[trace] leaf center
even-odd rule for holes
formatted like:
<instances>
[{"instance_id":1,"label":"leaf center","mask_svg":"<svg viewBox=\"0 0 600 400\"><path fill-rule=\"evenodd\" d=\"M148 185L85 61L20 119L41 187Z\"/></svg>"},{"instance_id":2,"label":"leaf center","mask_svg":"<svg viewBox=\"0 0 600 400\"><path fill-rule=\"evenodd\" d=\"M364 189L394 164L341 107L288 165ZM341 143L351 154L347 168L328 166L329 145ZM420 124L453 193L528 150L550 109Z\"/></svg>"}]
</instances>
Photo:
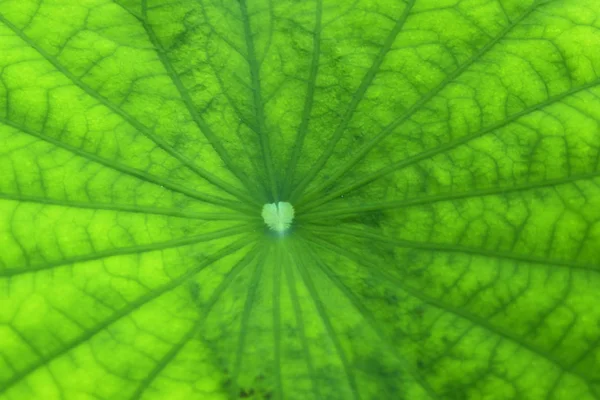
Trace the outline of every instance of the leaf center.
<instances>
[{"instance_id":1,"label":"leaf center","mask_svg":"<svg viewBox=\"0 0 600 400\"><path fill-rule=\"evenodd\" d=\"M262 212L262 216L266 225L272 230L278 233L282 234L288 231L292 224L294 217L294 208L289 202L278 202L276 203L268 203L263 206Z\"/></svg>"}]
</instances>

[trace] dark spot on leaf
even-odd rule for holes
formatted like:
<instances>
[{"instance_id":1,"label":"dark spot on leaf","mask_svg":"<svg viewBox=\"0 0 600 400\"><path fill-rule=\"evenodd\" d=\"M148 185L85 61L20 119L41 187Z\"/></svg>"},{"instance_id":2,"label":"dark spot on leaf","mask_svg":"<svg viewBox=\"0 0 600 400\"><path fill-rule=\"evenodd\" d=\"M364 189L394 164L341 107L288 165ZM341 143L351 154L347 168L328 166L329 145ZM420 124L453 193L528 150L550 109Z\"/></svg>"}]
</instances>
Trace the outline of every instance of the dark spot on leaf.
<instances>
[{"instance_id":1,"label":"dark spot on leaf","mask_svg":"<svg viewBox=\"0 0 600 400\"><path fill-rule=\"evenodd\" d=\"M200 289L198 283L193 281L189 283L188 287L190 296L193 301L196 302L198 301Z\"/></svg>"},{"instance_id":2,"label":"dark spot on leaf","mask_svg":"<svg viewBox=\"0 0 600 400\"><path fill-rule=\"evenodd\" d=\"M412 311L415 316L419 318L422 318L425 312L425 307L421 305L416 307L412 310Z\"/></svg>"}]
</instances>

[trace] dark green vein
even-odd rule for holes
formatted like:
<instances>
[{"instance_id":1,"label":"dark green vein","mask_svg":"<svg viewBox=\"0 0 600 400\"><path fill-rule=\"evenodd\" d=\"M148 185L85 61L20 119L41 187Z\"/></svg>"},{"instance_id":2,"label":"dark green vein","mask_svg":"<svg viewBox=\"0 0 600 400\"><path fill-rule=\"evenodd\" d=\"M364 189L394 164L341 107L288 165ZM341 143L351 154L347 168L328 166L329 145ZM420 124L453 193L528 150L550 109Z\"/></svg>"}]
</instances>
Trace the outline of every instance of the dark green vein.
<instances>
[{"instance_id":1,"label":"dark green vein","mask_svg":"<svg viewBox=\"0 0 600 400\"><path fill-rule=\"evenodd\" d=\"M30 264L31 260L29 253L23 244L21 239L17 234L16 236L13 227L18 225L15 224L16 217L18 214L18 210L24 205L18 203L13 209L7 222L6 226L10 227L10 235L13 239L19 249L20 253L21 253L24 260L25 260L26 264ZM4 266L5 264L3 261L2 265Z\"/></svg>"},{"instance_id":2,"label":"dark green vein","mask_svg":"<svg viewBox=\"0 0 600 400\"><path fill-rule=\"evenodd\" d=\"M226 87L220 72L216 67L213 61L210 53L206 53L207 63L210 67L223 95L227 101L227 102L236 115L241 125L245 125L249 129L258 135L258 130L244 114L232 97ZM251 151L246 151L246 161L253 166L256 176L260 175L261 169L258 164L260 164L260 157L254 157ZM234 49L235 48L226 38L218 34L213 28L212 33L227 44ZM238 138L240 143L244 143L239 127L237 127L234 132ZM202 7L202 12L205 20L209 20L206 10ZM248 60L245 55L236 50L244 60ZM212 36L209 35L209 40L212 40Z\"/></svg>"},{"instance_id":3,"label":"dark green vein","mask_svg":"<svg viewBox=\"0 0 600 400\"><path fill-rule=\"evenodd\" d=\"M233 383L232 388L237 388L237 379L241 371L242 360L246 343L246 338L248 330L248 325L255 299L257 290L263 270L264 265L258 260L254 271L253 272L244 306L236 350L234 357L233 369L231 374ZM232 397L237 397L238 393L232 393Z\"/></svg>"},{"instance_id":4,"label":"dark green vein","mask_svg":"<svg viewBox=\"0 0 600 400\"><path fill-rule=\"evenodd\" d=\"M133 17L139 21L141 18L142 20L142 15L123 4L122 4L117 1L113 0L115 4L122 8L122 9L126 11Z\"/></svg>"},{"instance_id":5,"label":"dark green vein","mask_svg":"<svg viewBox=\"0 0 600 400\"><path fill-rule=\"evenodd\" d=\"M126 255L136 254L190 245L247 233L252 231L252 225L244 224L204 234L186 237L178 239L157 243L106 250L84 255L76 256L54 262L50 262L44 265L40 265L28 267L12 268L0 270L0 277L6 277L11 278L20 275L43 271L63 266L79 263L98 260L111 257Z\"/></svg>"},{"instance_id":6,"label":"dark green vein","mask_svg":"<svg viewBox=\"0 0 600 400\"><path fill-rule=\"evenodd\" d=\"M572 295L573 289L573 282L574 278L573 269L568 269L566 279L563 277L562 279L564 286L560 293L556 293L556 291L552 289L552 293L548 293L548 300L550 300L554 295L555 297L550 305L544 304L545 311L540 304L540 308L536 314L537 321L531 324L527 330L522 333L525 338L529 336L534 337L538 334L543 335L546 328L545 324L555 311L559 309L564 304L569 304L569 296ZM560 339L554 343L551 351L561 344ZM565 333L567 333L569 329L565 329ZM487 319L494 318L492 316Z\"/></svg>"},{"instance_id":7,"label":"dark green vein","mask_svg":"<svg viewBox=\"0 0 600 400\"><path fill-rule=\"evenodd\" d=\"M174 192L180 193L196 200L221 206L247 214L256 214L254 211L237 202L210 195L204 194L195 190L189 189L185 186L158 177L120 163L118 161L108 160L91 153L82 150L74 146L62 142L47 135L35 132L27 128L0 117L0 123L4 124L26 134L37 138L48 143L111 169L152 184L164 187Z\"/></svg>"},{"instance_id":8,"label":"dark green vein","mask_svg":"<svg viewBox=\"0 0 600 400\"><path fill-rule=\"evenodd\" d=\"M435 399L439 398L438 394L435 392L428 382L421 377L414 367L405 357L401 355L389 336L384 333L378 325L372 314L364 305L361 301L339 277L327 266L310 246L306 246L305 254L311 254L318 267L333 284L342 292L371 328L386 346L389 352L399 361L401 368L406 369L414 378L421 387L428 393L429 397Z\"/></svg>"},{"instance_id":9,"label":"dark green vein","mask_svg":"<svg viewBox=\"0 0 600 400\"><path fill-rule=\"evenodd\" d=\"M213 75L219 85L221 92L236 115L241 125L244 125L253 132L258 135L258 129L241 110L232 97L226 87L220 72L212 60L211 53L204 54L207 58L207 63L213 72ZM247 62L247 56L239 49L225 36L217 32L211 24L211 34L214 34L217 38L225 43L238 54L243 60ZM249 151L245 151L247 162L251 164L254 169L258 177L262 171L262 168L258 166L261 164L260 157L256 157ZM238 138L240 143L244 143L239 127L235 129L235 133ZM210 20L205 7L201 7L201 11L203 16L206 21ZM212 40L212 35L208 35L208 40Z\"/></svg>"},{"instance_id":10,"label":"dark green vein","mask_svg":"<svg viewBox=\"0 0 600 400\"><path fill-rule=\"evenodd\" d=\"M247 50L247 59L251 81L251 89L252 93L258 133L264 162L265 172L267 176L268 184L266 189L272 197L272 202L279 201L278 188L267 131L266 126L264 112L264 107L261 90L260 75L260 67L257 60L249 14L247 7L246 0L238 0L242 18Z\"/></svg>"},{"instance_id":11,"label":"dark green vein","mask_svg":"<svg viewBox=\"0 0 600 400\"><path fill-rule=\"evenodd\" d=\"M220 251L200 262L198 266L190 270L177 278L166 284L161 286L157 289L143 295L89 330L84 332L61 348L50 352L3 383L3 385L0 389L0 394L3 394L20 381L43 366L64 355L91 339L96 335L114 323L164 294L177 288L208 266L217 261L240 250L244 247L251 243L253 239L247 237L238 240Z\"/></svg>"},{"instance_id":12,"label":"dark green vein","mask_svg":"<svg viewBox=\"0 0 600 400\"><path fill-rule=\"evenodd\" d=\"M428 250L467 254L475 256L479 256L491 258L505 259L529 263L565 267L571 269L596 272L600 272L600 265L575 264L564 260L558 260L532 256L523 254L482 249L458 245L438 243L427 243L391 238L371 230L345 227L320 227L311 225L310 232L332 236L343 235L355 237L361 239L374 240L395 246L423 250Z\"/></svg>"},{"instance_id":13,"label":"dark green vein","mask_svg":"<svg viewBox=\"0 0 600 400\"><path fill-rule=\"evenodd\" d=\"M241 132L240 126L245 126L251 131L258 135L259 130L243 113L241 109L236 105L234 100L229 93L220 74L213 63L209 54L207 54L208 63L221 90L221 92L236 115L240 122L238 127L235 128L235 133L239 141L245 149L243 136L243 132ZM245 154L247 162L251 165L258 177L262 171L262 167L258 166L261 164L260 158L253 155L252 151L246 149Z\"/></svg>"},{"instance_id":14,"label":"dark green vein","mask_svg":"<svg viewBox=\"0 0 600 400\"><path fill-rule=\"evenodd\" d=\"M322 399L317 381L317 376L314 367L309 349L309 345L305 330L302 311L296 287L297 282L293 272L293 267L300 268L297 264L294 255L294 251L287 252L292 263L285 268L284 272L286 276L295 315L301 343L302 343L302 349L307 366L308 372L311 379L312 389L316 399Z\"/></svg>"},{"instance_id":15,"label":"dark green vein","mask_svg":"<svg viewBox=\"0 0 600 400\"><path fill-rule=\"evenodd\" d=\"M273 11L273 0L265 0L268 4L269 15L268 30L268 36L264 48L262 58L257 62L260 67L264 63L270 51L273 41L273 35L275 15Z\"/></svg>"},{"instance_id":16,"label":"dark green vein","mask_svg":"<svg viewBox=\"0 0 600 400\"><path fill-rule=\"evenodd\" d=\"M17 336L22 343L26 345L28 349L29 349L39 358L43 357L43 356L42 352L31 343L31 339L30 341L22 332L17 329L13 327L10 330L13 334ZM11 368L13 372L17 372L15 367ZM6 358L7 362L10 359ZM3 357L4 359L4 354Z\"/></svg>"},{"instance_id":17,"label":"dark green vein","mask_svg":"<svg viewBox=\"0 0 600 400\"><path fill-rule=\"evenodd\" d=\"M486 134L504 127L531 113L542 110L543 108L551 105L569 96L597 85L600 83L600 78L579 87L571 89L559 95L551 97L545 101L523 110L505 119L476 132L420 152L365 176L320 198L315 198L311 195L315 199L310 201L308 195L303 203L305 207L313 208L317 205L325 203L346 193L368 184L386 175L408 167L439 154L453 149L459 146L481 137Z\"/></svg>"},{"instance_id":18,"label":"dark green vein","mask_svg":"<svg viewBox=\"0 0 600 400\"><path fill-rule=\"evenodd\" d=\"M452 358L452 351L473 331L479 327L473 324L469 324L468 326L462 329L462 331L451 340L445 341L443 351L439 351L433 356L428 356L427 361L422 364L422 374L439 364L446 358ZM435 327L445 315L443 311L425 328L424 326L424 331L433 331ZM460 316L452 315L452 322L456 321L461 322L462 320ZM501 341L503 339L499 338L497 339Z\"/></svg>"},{"instance_id":19,"label":"dark green vein","mask_svg":"<svg viewBox=\"0 0 600 400\"><path fill-rule=\"evenodd\" d=\"M475 325L479 326L487 331L516 344L535 355L552 363L564 371L576 376L583 380L590 387L589 378L585 377L558 358L546 353L532 344L513 334L503 327L494 325L485 319L461 308L446 304L435 298L426 294L426 288L416 288L407 284L408 280L399 278L393 275L379 267L367 261L364 256L345 249L329 241L315 238L306 238L311 242L320 247L329 251L332 251L371 271L374 277L379 279L384 282L391 283L409 295L431 306L457 316Z\"/></svg>"},{"instance_id":20,"label":"dark green vein","mask_svg":"<svg viewBox=\"0 0 600 400\"><path fill-rule=\"evenodd\" d=\"M144 393L159 375L180 352L185 345L198 334L198 330L201 325L200 320L197 320L181 339L171 347L171 349L164 355L140 384L130 398L132 400L137 400L141 399Z\"/></svg>"},{"instance_id":21,"label":"dark green vein","mask_svg":"<svg viewBox=\"0 0 600 400\"><path fill-rule=\"evenodd\" d=\"M335 182L349 171L361 160L376 146L389 135L393 133L398 126L408 119L426 103L436 95L451 82L463 73L492 48L511 30L537 7L538 3L537 0L517 18L509 23L502 31L463 64L458 67L435 87L419 100L400 116L389 124L376 136L363 145L348 161L331 174L328 182ZM325 183L304 195L304 201L308 201L317 196L331 184Z\"/></svg>"},{"instance_id":22,"label":"dark green vein","mask_svg":"<svg viewBox=\"0 0 600 400\"><path fill-rule=\"evenodd\" d=\"M563 379L564 375L564 371L560 371L556 377L552 380L552 384L548 389L546 398L550 399L554 397L554 393L561 383ZM556 398L561 398L560 394L556 396ZM593 393L593 388L592 391Z\"/></svg>"},{"instance_id":23,"label":"dark green vein","mask_svg":"<svg viewBox=\"0 0 600 400\"><path fill-rule=\"evenodd\" d=\"M339 339L327 314L327 312L312 280L308 271L310 268L306 261L301 259L300 261L305 265L297 265L301 278L310 294L318 314L335 348L345 373L353 399L360 400L360 394L355 376L349 363ZM302 252L297 252L297 254L302 255Z\"/></svg>"},{"instance_id":24,"label":"dark green vein","mask_svg":"<svg viewBox=\"0 0 600 400\"><path fill-rule=\"evenodd\" d=\"M284 399L283 387L281 373L282 368L281 359L281 268L284 268L284 264L280 262L283 258L281 251L285 251L278 246L274 253L276 253L273 262L270 263L273 270L273 292L272 296L273 306L273 334L274 362L273 369L275 377L275 384L277 388L277 394L275 397L279 399Z\"/></svg>"},{"instance_id":25,"label":"dark green vein","mask_svg":"<svg viewBox=\"0 0 600 400\"><path fill-rule=\"evenodd\" d=\"M299 214L298 220L319 220L325 218L341 218L353 216L358 216L363 213L396 209L429 204L439 202L501 194L502 195L523 191L545 188L572 183L581 180L593 179L600 176L600 170L591 172L536 182L529 182L521 185L517 185L510 187L499 187L479 189L466 192L446 193L434 195L418 197L411 199L386 201L363 204L358 206L338 207L332 207L323 211L316 210L310 211L318 207L315 202L312 207L306 206L310 208L297 207Z\"/></svg>"},{"instance_id":26,"label":"dark green vein","mask_svg":"<svg viewBox=\"0 0 600 400\"><path fill-rule=\"evenodd\" d=\"M243 214L233 213L192 212L182 209L135 205L88 202L46 198L42 197L17 194L12 194L0 193L0 199L32 203L69 208L76 208L97 210L116 211L147 214L160 215L185 218L189 219L210 220L258 221L262 222L259 216L251 216Z\"/></svg>"},{"instance_id":27,"label":"dark green vein","mask_svg":"<svg viewBox=\"0 0 600 400\"><path fill-rule=\"evenodd\" d=\"M307 90L304 101L304 105L300 125L297 132L292 154L289 161L285 175L284 184L282 191L284 200L291 195L291 187L304 143L305 138L308 133L311 113L313 108L317 76L318 74L321 50L322 18L322 0L316 0L315 7L316 14L313 38L313 46L311 62L308 79Z\"/></svg>"},{"instance_id":28,"label":"dark green vein","mask_svg":"<svg viewBox=\"0 0 600 400\"><path fill-rule=\"evenodd\" d=\"M359 86L353 95L350 103L339 124L328 143L322 154L305 176L296 186L290 195L290 201L294 203L310 183L323 168L332 155L337 144L346 130L355 112L379 70L386 56L392 48L397 36L401 31L413 7L415 0L409 0L404 9L402 14L389 34L386 38L379 52L373 61L371 66L363 78Z\"/></svg>"},{"instance_id":29,"label":"dark green vein","mask_svg":"<svg viewBox=\"0 0 600 400\"><path fill-rule=\"evenodd\" d=\"M156 50L158 57L169 77L177 89L189 113L197 127L203 134L228 168L246 188L251 195L237 189L231 185L221 181L218 186L240 199L252 204L263 205L256 198L251 196L255 192L247 175L237 167L218 137L199 114L188 91L182 82L174 67L169 59L165 50L148 21L147 10L147 0L142 0L142 18L140 21L150 40Z\"/></svg>"},{"instance_id":30,"label":"dark green vein","mask_svg":"<svg viewBox=\"0 0 600 400\"><path fill-rule=\"evenodd\" d=\"M141 381L136 390L130 399L135 400L141 399L143 394L151 384L157 377L179 353L184 346L194 337L199 333L200 329L214 306L225 290L242 269L251 263L258 252L259 247L256 244L235 266L232 270L230 270L209 299L198 318L189 331L165 354L145 378Z\"/></svg>"},{"instance_id":31,"label":"dark green vein","mask_svg":"<svg viewBox=\"0 0 600 400\"><path fill-rule=\"evenodd\" d=\"M197 165L197 164L173 148L169 143L140 122L134 117L112 102L88 85L84 83L82 79L76 76L65 67L59 63L57 59L48 53L0 13L0 21L9 28L28 45L32 48L54 67L58 71L84 92L112 111L153 142L164 151L201 177L215 186L229 193L233 189L231 185L223 181Z\"/></svg>"},{"instance_id":32,"label":"dark green vein","mask_svg":"<svg viewBox=\"0 0 600 400\"><path fill-rule=\"evenodd\" d=\"M128 13L137 20L139 21L142 18L140 14L136 11L132 10L132 9L116 0L112 0L113 4L117 5L118 6L122 9Z\"/></svg>"},{"instance_id":33,"label":"dark green vein","mask_svg":"<svg viewBox=\"0 0 600 400\"><path fill-rule=\"evenodd\" d=\"M593 360L594 360L593 355L596 352L600 345L600 335L595 334L597 335L593 340L587 339L588 343L588 347L579 353L574 361L571 362L569 366L572 369L574 369L587 358ZM583 367L585 371L589 371L588 367ZM597 380L595 382L597 385ZM593 391L596 393L596 390ZM594 373L596 372L592 371ZM590 387L593 388L593 386Z\"/></svg>"}]
</instances>

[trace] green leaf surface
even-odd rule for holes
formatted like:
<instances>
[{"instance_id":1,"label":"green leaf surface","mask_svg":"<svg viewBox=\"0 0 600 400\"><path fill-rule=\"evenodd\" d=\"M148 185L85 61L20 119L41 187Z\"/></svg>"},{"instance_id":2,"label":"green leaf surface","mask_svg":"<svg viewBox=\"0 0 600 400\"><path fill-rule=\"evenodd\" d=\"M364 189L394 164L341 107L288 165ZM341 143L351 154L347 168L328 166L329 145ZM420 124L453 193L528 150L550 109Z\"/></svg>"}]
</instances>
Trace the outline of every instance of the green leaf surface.
<instances>
[{"instance_id":1,"label":"green leaf surface","mask_svg":"<svg viewBox=\"0 0 600 400\"><path fill-rule=\"evenodd\" d=\"M600 2L591 0L0 0L0 400L176 399L407 400L463 399L586 400L600 398Z\"/></svg>"}]
</instances>

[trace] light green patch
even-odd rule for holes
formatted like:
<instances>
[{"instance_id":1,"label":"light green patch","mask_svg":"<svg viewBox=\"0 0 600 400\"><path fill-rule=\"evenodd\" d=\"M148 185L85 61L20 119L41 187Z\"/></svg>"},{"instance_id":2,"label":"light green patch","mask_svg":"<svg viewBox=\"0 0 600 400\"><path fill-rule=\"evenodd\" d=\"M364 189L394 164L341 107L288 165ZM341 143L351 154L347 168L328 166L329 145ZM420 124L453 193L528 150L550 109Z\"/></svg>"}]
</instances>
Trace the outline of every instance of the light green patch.
<instances>
[{"instance_id":1,"label":"light green patch","mask_svg":"<svg viewBox=\"0 0 600 400\"><path fill-rule=\"evenodd\" d=\"M294 208L290 203L284 202L277 202L279 203L264 204L261 214L266 225L272 230L280 234L282 234L289 230L292 224L294 217Z\"/></svg>"}]
</instances>

